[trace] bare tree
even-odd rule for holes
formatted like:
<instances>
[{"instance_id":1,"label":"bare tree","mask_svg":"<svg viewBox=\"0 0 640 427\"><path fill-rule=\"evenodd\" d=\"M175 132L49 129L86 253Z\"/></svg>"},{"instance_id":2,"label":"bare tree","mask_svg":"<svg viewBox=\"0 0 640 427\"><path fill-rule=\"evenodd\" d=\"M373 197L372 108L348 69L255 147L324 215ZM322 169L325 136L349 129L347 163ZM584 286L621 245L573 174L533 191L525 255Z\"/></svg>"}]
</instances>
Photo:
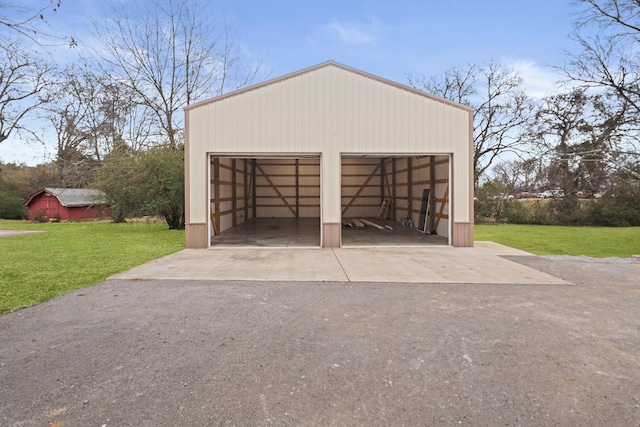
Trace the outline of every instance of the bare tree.
<instances>
[{"instance_id":1,"label":"bare tree","mask_svg":"<svg viewBox=\"0 0 640 427\"><path fill-rule=\"evenodd\" d=\"M55 13L61 5L61 0L42 0L41 5L34 10L25 6L16 4L18 2L0 2L0 28L7 31L0 31L0 43L6 44L9 41L14 40L16 36L29 39L33 42L39 43L38 36L43 34L41 24L46 22L46 15L49 11Z\"/></svg>"},{"instance_id":2,"label":"bare tree","mask_svg":"<svg viewBox=\"0 0 640 427\"><path fill-rule=\"evenodd\" d=\"M522 79L503 65L492 62L485 66L469 65L465 68L450 68L441 76L428 79L409 77L409 84L413 87L474 108L474 169L476 185L480 178L500 155L509 152L520 152L524 147L526 139L522 131L529 124L534 106L526 94Z\"/></svg>"},{"instance_id":3,"label":"bare tree","mask_svg":"<svg viewBox=\"0 0 640 427\"><path fill-rule=\"evenodd\" d=\"M569 93L555 95L545 98L537 114L538 122L538 130L537 135L542 146L553 155L551 179L555 185L559 185L567 196L575 192L576 181L575 164L576 160L574 155L576 148L582 141L580 137L581 130L586 128L590 125L585 116L588 100L584 90L575 89Z\"/></svg>"},{"instance_id":4,"label":"bare tree","mask_svg":"<svg viewBox=\"0 0 640 427\"><path fill-rule=\"evenodd\" d=\"M96 53L115 84L125 85L135 94L140 105L149 108L154 117L159 136L175 147L183 125L181 109L197 100L212 96L248 83L255 77L259 68L254 65L248 67L243 63L237 42L233 37L228 27L224 26L216 32L200 3L195 0L153 0L142 6L136 3L129 3L124 9L114 10L114 17L104 24L96 26L100 44Z\"/></svg>"},{"instance_id":5,"label":"bare tree","mask_svg":"<svg viewBox=\"0 0 640 427\"><path fill-rule=\"evenodd\" d=\"M576 0L576 4L582 7L580 17L576 20L574 37L581 45L582 51L576 54L567 54L568 61L563 69L567 77L573 82L581 83L582 87L599 90L609 95L607 110L617 110L616 124L622 128L617 131L625 136L617 139L617 146L607 152L608 162L632 179L640 180L640 175L628 165L637 164L640 152L640 71L640 4L637 0ZM618 100L615 104L612 95Z\"/></svg>"},{"instance_id":6,"label":"bare tree","mask_svg":"<svg viewBox=\"0 0 640 427\"><path fill-rule=\"evenodd\" d=\"M497 163L493 169L493 174L497 180L503 184L505 189L508 194L513 194L522 191L532 191L542 186L544 182L543 164L540 158L534 157L523 160L514 160Z\"/></svg>"},{"instance_id":7,"label":"bare tree","mask_svg":"<svg viewBox=\"0 0 640 427\"><path fill-rule=\"evenodd\" d=\"M154 145L151 140L152 130L152 113L148 107L139 105L137 96L129 87L118 84L108 76L93 77L98 78L99 90L96 102L92 106L88 127L93 130L90 134L90 149L95 159L102 161L106 155L115 150L125 149L137 152Z\"/></svg>"},{"instance_id":8,"label":"bare tree","mask_svg":"<svg viewBox=\"0 0 640 427\"><path fill-rule=\"evenodd\" d=\"M22 126L23 119L30 113L48 101L48 94L45 90L51 83L50 75L52 71L52 65L40 59L30 52L22 49L15 43L10 42L0 48L0 143L6 140L13 132L30 131Z\"/></svg>"},{"instance_id":9,"label":"bare tree","mask_svg":"<svg viewBox=\"0 0 640 427\"><path fill-rule=\"evenodd\" d=\"M66 70L56 101L57 108L52 110L59 117L66 116L69 110L82 110L82 115L78 117L76 132L83 137L82 149L87 155L99 162L103 160L106 155L114 150L123 149L138 151L146 146L149 136L149 119L145 108L138 108L136 94L126 86L114 83L110 76L98 73L85 66L73 66Z\"/></svg>"},{"instance_id":10,"label":"bare tree","mask_svg":"<svg viewBox=\"0 0 640 427\"><path fill-rule=\"evenodd\" d=\"M638 51L640 40L640 3L636 0L577 0L576 3L582 7L581 17L576 21L574 37L581 45L583 52L568 55L569 61L563 70L570 79L591 86L610 88L635 110L636 114L640 113L640 55Z\"/></svg>"},{"instance_id":11,"label":"bare tree","mask_svg":"<svg viewBox=\"0 0 640 427\"><path fill-rule=\"evenodd\" d=\"M606 94L589 94L587 88L575 88L570 91L547 97L542 101L541 106L536 115L536 126L531 132L533 139L542 149L541 155L549 159L548 176L549 184L560 186L568 197L581 189L601 190L610 172L616 169L621 153L620 147L627 138L627 107L617 108L621 105Z\"/></svg>"},{"instance_id":12,"label":"bare tree","mask_svg":"<svg viewBox=\"0 0 640 427\"><path fill-rule=\"evenodd\" d=\"M60 180L68 185L80 185L85 182L95 166L103 161L106 155L115 150L139 150L148 138L148 121L137 116L142 110L136 107L134 94L125 86L114 84L108 76L97 74L86 66L69 66L60 75L57 83L49 88L51 101L44 109L44 117L50 124L56 138L56 159ZM146 124L140 124L140 120Z\"/></svg>"},{"instance_id":13,"label":"bare tree","mask_svg":"<svg viewBox=\"0 0 640 427\"><path fill-rule=\"evenodd\" d=\"M92 137L99 133L103 123L96 123L94 111L99 108L99 101L100 83L99 78L87 71L71 66L64 71L59 82L50 88L52 101L45 109L44 115L55 133L56 143L55 165L58 171L58 180L64 186L81 186L91 179L88 176L95 165L91 157L93 145Z\"/></svg>"}]
</instances>

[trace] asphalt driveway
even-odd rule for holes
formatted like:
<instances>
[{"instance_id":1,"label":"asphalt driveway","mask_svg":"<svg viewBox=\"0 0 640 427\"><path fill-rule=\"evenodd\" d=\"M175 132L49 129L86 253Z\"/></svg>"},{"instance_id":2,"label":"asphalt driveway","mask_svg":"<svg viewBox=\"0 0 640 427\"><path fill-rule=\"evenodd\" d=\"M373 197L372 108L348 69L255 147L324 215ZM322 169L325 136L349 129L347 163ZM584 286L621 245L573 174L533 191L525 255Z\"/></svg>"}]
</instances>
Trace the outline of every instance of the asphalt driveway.
<instances>
[{"instance_id":1,"label":"asphalt driveway","mask_svg":"<svg viewBox=\"0 0 640 427\"><path fill-rule=\"evenodd\" d=\"M0 426L207 426L211 425L262 426L298 425L339 426L441 425L542 426L639 426L640 418L640 263L636 261L551 258L511 255L506 259L563 280L563 284L348 282L113 279L33 307L0 316Z\"/></svg>"}]
</instances>

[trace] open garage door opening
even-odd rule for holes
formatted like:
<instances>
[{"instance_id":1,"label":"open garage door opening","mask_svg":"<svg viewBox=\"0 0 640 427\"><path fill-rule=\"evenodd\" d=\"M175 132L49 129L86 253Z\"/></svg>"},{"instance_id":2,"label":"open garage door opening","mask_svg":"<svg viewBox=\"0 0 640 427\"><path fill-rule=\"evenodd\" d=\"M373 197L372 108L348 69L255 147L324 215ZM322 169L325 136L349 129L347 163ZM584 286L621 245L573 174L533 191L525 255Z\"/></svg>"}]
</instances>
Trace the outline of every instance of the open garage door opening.
<instances>
[{"instance_id":1,"label":"open garage door opening","mask_svg":"<svg viewBox=\"0 0 640 427\"><path fill-rule=\"evenodd\" d=\"M320 156L251 157L210 155L209 172L209 190L210 198L209 221L209 237L210 247L319 247L321 242L320 226Z\"/></svg>"},{"instance_id":2,"label":"open garage door opening","mask_svg":"<svg viewBox=\"0 0 640 427\"><path fill-rule=\"evenodd\" d=\"M342 246L392 246L449 245L451 232L449 217L450 205L450 155L407 155L390 156L370 155L343 155L341 163Z\"/></svg>"}]
</instances>

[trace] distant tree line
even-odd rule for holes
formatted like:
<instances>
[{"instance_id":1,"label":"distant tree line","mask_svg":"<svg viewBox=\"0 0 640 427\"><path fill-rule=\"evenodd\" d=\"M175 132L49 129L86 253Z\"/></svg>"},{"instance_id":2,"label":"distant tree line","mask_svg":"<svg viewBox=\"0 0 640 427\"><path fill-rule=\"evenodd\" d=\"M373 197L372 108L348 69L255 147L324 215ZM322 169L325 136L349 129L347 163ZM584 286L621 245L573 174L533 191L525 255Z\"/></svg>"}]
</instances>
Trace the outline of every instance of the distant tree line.
<instances>
[{"instance_id":1,"label":"distant tree line","mask_svg":"<svg viewBox=\"0 0 640 427\"><path fill-rule=\"evenodd\" d=\"M32 143L55 144L54 160L36 167L0 163L0 217L20 217L24 212L19 206L31 193L44 186L101 188L113 206L113 221L122 221L130 215L163 215L172 229L184 227L184 128L182 108L194 102L248 85L260 77L261 65L245 58L230 28L223 22L212 25L198 0L153 0L121 4L96 26L94 44L56 35L43 24L60 6L58 1L46 0L36 12L10 3L0 3L0 143L13 136ZM574 37L582 50L568 54L555 91L542 99L528 97L523 78L503 64L495 62L452 67L438 77L410 76L409 85L474 108L474 172L478 219L576 224L637 225L631 216L640 217L640 140L640 4L634 0L578 0ZM533 213L507 197L523 191L538 192L553 190L565 195ZM47 54L48 46L63 41L88 53L60 69ZM580 203L577 196L579 191L605 195L595 203ZM32 124L47 123L44 135Z\"/></svg>"}]
</instances>

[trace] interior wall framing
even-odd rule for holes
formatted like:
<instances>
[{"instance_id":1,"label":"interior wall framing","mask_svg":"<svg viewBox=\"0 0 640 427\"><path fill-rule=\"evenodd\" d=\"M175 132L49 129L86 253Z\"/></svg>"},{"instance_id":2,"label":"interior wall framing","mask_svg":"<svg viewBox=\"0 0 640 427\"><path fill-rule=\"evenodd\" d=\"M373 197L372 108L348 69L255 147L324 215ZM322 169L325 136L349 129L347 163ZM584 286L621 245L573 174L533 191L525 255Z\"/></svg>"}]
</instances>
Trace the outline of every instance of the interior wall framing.
<instances>
[{"instance_id":1,"label":"interior wall framing","mask_svg":"<svg viewBox=\"0 0 640 427\"><path fill-rule=\"evenodd\" d=\"M381 200L380 186L382 174L380 159L376 158L368 157L359 158L355 157L344 157L342 162L341 171L341 179L342 217L375 217L381 205Z\"/></svg>"},{"instance_id":2,"label":"interior wall framing","mask_svg":"<svg viewBox=\"0 0 640 427\"><path fill-rule=\"evenodd\" d=\"M243 158L210 156L210 182L209 186L210 198L210 234L214 236L254 218L320 218L320 158Z\"/></svg>"},{"instance_id":3,"label":"interior wall framing","mask_svg":"<svg viewBox=\"0 0 640 427\"><path fill-rule=\"evenodd\" d=\"M217 235L232 227L243 223L253 217L253 187L252 160L221 157L212 157L210 163L210 203L211 235Z\"/></svg>"},{"instance_id":4,"label":"interior wall framing","mask_svg":"<svg viewBox=\"0 0 640 427\"><path fill-rule=\"evenodd\" d=\"M257 217L290 218L320 218L320 164L319 159L259 159L256 164L256 199Z\"/></svg>"},{"instance_id":5,"label":"interior wall framing","mask_svg":"<svg viewBox=\"0 0 640 427\"><path fill-rule=\"evenodd\" d=\"M426 187L431 193L431 202L428 230L434 231L441 236L449 237L450 233L450 182L450 155L434 155L376 157L372 156L362 157L343 156L341 177L342 181L342 218L365 217L377 217L383 200L388 199L390 204L386 219L400 221L405 217L411 219L415 227L418 223L423 191Z\"/></svg>"}]
</instances>

